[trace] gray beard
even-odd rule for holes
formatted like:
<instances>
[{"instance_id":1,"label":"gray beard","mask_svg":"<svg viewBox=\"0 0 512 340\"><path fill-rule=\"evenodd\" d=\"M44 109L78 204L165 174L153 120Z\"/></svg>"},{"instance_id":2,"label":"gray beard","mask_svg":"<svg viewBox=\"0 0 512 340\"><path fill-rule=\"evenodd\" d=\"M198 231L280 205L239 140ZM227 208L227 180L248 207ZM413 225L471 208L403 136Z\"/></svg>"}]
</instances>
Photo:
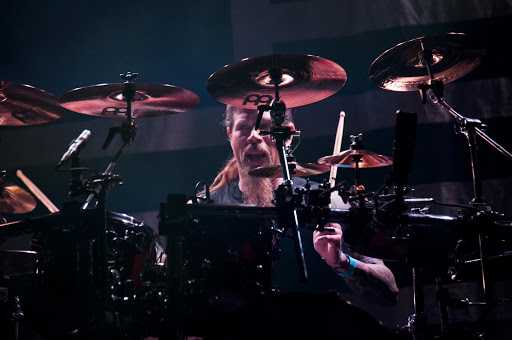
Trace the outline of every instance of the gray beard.
<instances>
[{"instance_id":1,"label":"gray beard","mask_svg":"<svg viewBox=\"0 0 512 340\"><path fill-rule=\"evenodd\" d=\"M270 178L263 178L250 176L248 173L248 167L242 173L240 180L240 184L244 189L242 198L244 203L252 205L261 206L273 206L272 201L274 198L274 191L272 182Z\"/></svg>"}]
</instances>

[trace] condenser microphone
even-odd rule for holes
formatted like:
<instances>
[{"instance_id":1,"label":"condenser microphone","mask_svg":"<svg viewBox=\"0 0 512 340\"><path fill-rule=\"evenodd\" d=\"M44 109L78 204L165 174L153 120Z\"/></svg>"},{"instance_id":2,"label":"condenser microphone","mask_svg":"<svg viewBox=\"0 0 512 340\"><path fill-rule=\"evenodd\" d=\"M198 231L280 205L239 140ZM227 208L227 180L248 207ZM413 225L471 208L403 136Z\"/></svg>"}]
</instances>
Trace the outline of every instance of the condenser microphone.
<instances>
[{"instance_id":1,"label":"condenser microphone","mask_svg":"<svg viewBox=\"0 0 512 340\"><path fill-rule=\"evenodd\" d=\"M90 137L91 133L89 130L85 129L77 138L73 140L69 146L67 151L65 152L57 166L58 167L65 162L74 155L74 154L79 152L85 145L88 138Z\"/></svg>"}]
</instances>

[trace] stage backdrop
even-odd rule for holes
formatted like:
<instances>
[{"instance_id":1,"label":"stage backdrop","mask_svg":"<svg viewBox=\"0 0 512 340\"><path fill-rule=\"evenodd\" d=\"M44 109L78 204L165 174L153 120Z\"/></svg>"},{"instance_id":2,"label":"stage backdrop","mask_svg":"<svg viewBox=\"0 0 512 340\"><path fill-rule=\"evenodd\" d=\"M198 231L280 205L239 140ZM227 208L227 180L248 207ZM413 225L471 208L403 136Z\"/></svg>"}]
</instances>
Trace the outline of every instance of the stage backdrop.
<instances>
[{"instance_id":1,"label":"stage backdrop","mask_svg":"<svg viewBox=\"0 0 512 340\"><path fill-rule=\"evenodd\" d=\"M479 119L488 126L487 133L505 148L512 150L510 131L512 119L512 69L508 49L512 44L512 1L449 0L355 1L306 0L130 1L2 1L0 16L0 80L29 85L59 96L74 88L104 83L120 83L119 73L139 72L138 83L169 84L193 91L201 100L198 106L187 112L163 117L137 119L137 136L118 162L114 172L123 178L124 184L115 186L108 194L108 210L129 214L156 228L159 205L169 193L192 194L197 181L210 182L231 152L220 122L224 106L209 96L205 88L208 77L223 66L245 58L274 54L312 54L334 61L347 70L347 83L338 93L322 101L295 109L295 122L302 135L295 155L298 162L312 162L332 153L339 112L344 111L346 115L342 149L349 149L349 135L363 134L364 149L391 156L396 109L418 113L417 141L409 184L418 196L448 203L467 204L474 197L469 152L465 136L455 133L453 117L430 100L423 106L418 92L393 92L378 88L369 81L368 72L370 65L381 53L402 42L425 35L457 32L470 34L480 39L487 52L482 64L467 76L445 85L445 100L456 110L467 117ZM80 155L82 166L104 171L121 146L119 134L105 151L101 148L110 128L120 126L122 119L92 117L68 111L62 118L45 124L14 127L0 126L0 168L7 170L7 180L24 187L15 174L19 168L59 207L70 201L82 201L84 197L68 197L70 173L56 173L54 168L70 142L86 128L93 133ZM322 292L332 288L346 290L338 277L328 271L310 245L311 232L304 231L306 257L310 272L310 282L304 285L299 283L291 240L282 240L283 254L276 277L284 291L300 290ZM512 163L480 138L478 152L484 197L496 211L512 216L512 198L508 193L512 188ZM374 191L383 184L391 168L361 170L361 181L368 191ZM411 311L410 295L403 293L401 309L381 312L379 318L390 323L400 323ZM5 249L29 249L30 235L8 239L0 245ZM403 292L409 291L410 277L406 264L393 264L399 268L397 276ZM10 221L49 214L40 202L33 212L21 215L3 215ZM354 174L349 168L338 171L338 179L353 184ZM460 210L433 205L433 214L456 215Z\"/></svg>"}]
</instances>

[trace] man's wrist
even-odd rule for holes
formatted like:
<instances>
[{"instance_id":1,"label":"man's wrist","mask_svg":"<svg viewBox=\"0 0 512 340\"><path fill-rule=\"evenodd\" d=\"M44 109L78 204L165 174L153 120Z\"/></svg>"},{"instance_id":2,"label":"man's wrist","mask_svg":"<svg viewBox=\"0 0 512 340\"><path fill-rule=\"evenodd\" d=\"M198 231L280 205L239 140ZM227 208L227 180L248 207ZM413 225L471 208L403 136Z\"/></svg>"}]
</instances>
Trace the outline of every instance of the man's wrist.
<instances>
[{"instance_id":1,"label":"man's wrist","mask_svg":"<svg viewBox=\"0 0 512 340\"><path fill-rule=\"evenodd\" d=\"M331 262L325 258L322 257L322 259L330 266L334 268L344 264L343 263L341 257L342 256L339 256L337 261L335 262Z\"/></svg>"},{"instance_id":2,"label":"man's wrist","mask_svg":"<svg viewBox=\"0 0 512 340\"><path fill-rule=\"evenodd\" d=\"M340 252L340 261L338 265L339 266L331 266L334 271L339 275L343 277L348 277L352 275L357 267L355 259L354 259L348 255L342 252Z\"/></svg>"}]
</instances>

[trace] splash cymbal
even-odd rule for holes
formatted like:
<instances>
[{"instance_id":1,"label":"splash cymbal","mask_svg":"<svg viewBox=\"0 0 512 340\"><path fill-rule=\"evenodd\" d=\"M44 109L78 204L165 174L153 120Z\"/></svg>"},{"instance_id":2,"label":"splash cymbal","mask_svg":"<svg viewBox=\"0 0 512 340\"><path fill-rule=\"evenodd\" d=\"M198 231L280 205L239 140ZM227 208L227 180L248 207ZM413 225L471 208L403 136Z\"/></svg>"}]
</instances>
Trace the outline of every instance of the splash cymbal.
<instances>
[{"instance_id":1,"label":"splash cymbal","mask_svg":"<svg viewBox=\"0 0 512 340\"><path fill-rule=\"evenodd\" d=\"M17 214L26 213L32 211L36 206L36 201L32 195L20 187L9 183L0 184L0 212L4 213Z\"/></svg>"},{"instance_id":2,"label":"splash cymbal","mask_svg":"<svg viewBox=\"0 0 512 340\"><path fill-rule=\"evenodd\" d=\"M470 72L480 64L485 54L485 50L475 38L461 33L450 33L425 36L401 43L381 54L372 64L369 70L369 78L376 85L384 89L395 91L417 91L421 85L430 85L431 79L426 65L422 60L423 51L431 52L431 69L434 76L434 80L438 80L445 84L460 78Z\"/></svg>"},{"instance_id":3,"label":"splash cymbal","mask_svg":"<svg viewBox=\"0 0 512 340\"><path fill-rule=\"evenodd\" d=\"M392 158L387 156L381 155L371 151L361 149L361 150L348 149L336 155L332 155L323 157L319 159L317 163L325 165L341 167L346 168L355 168L356 164L355 159L360 158L358 165L359 168L370 168L388 166L393 164Z\"/></svg>"},{"instance_id":4,"label":"splash cymbal","mask_svg":"<svg viewBox=\"0 0 512 340\"><path fill-rule=\"evenodd\" d=\"M288 108L301 106L313 103L329 97L343 87L347 79L346 71L337 64L329 60L320 57L309 55L270 55L244 59L225 66L210 76L207 82L207 91L214 98L222 103L238 107L256 109L258 105L270 105L275 95L275 85L270 76L272 70L278 70L282 73L279 89L280 98Z\"/></svg>"},{"instance_id":5,"label":"splash cymbal","mask_svg":"<svg viewBox=\"0 0 512 340\"><path fill-rule=\"evenodd\" d=\"M33 125L45 123L61 118L66 111L60 106L57 98L49 93L31 86L4 81L0 81L0 126L16 126Z\"/></svg>"},{"instance_id":6,"label":"splash cymbal","mask_svg":"<svg viewBox=\"0 0 512 340\"><path fill-rule=\"evenodd\" d=\"M329 166L322 165L314 163L297 163L293 161L288 163L291 177L303 177L316 175L324 173L330 170ZM248 174L254 177L273 178L282 178L282 174L280 165L274 165L276 166L259 167L248 171Z\"/></svg>"},{"instance_id":7,"label":"splash cymbal","mask_svg":"<svg viewBox=\"0 0 512 340\"><path fill-rule=\"evenodd\" d=\"M199 97L191 91L170 85L134 83L135 95L132 102L132 118L153 117L174 114L184 112L196 106L199 102ZM114 83L112 84L100 84L74 89L62 95L59 99L60 104L67 109L81 114L104 117L113 117L126 118L127 113L126 106L126 100L122 94L123 88L123 83Z\"/></svg>"}]
</instances>

